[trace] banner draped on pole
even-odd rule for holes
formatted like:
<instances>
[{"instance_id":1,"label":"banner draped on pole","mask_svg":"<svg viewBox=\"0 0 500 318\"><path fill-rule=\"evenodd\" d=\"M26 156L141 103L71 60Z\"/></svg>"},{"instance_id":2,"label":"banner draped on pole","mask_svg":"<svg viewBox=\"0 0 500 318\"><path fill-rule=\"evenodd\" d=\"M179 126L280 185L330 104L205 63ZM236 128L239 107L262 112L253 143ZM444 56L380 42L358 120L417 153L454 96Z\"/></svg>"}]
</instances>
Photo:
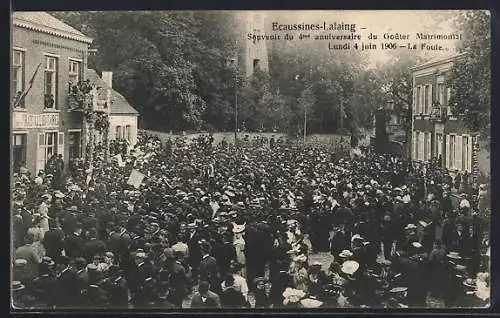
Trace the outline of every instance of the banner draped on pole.
<instances>
[{"instance_id":1,"label":"banner draped on pole","mask_svg":"<svg viewBox=\"0 0 500 318\"><path fill-rule=\"evenodd\" d=\"M145 175L134 169L131 173L127 182L127 184L134 186L136 189L139 188L143 181L145 177Z\"/></svg>"}]
</instances>

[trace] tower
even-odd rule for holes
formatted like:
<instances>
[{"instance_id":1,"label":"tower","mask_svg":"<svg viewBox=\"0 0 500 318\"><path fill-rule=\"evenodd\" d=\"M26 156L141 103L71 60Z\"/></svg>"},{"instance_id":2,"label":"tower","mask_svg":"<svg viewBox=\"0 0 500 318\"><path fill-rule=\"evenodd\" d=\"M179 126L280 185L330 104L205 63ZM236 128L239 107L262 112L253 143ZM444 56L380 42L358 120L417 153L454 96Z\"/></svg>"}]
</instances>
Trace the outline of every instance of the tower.
<instances>
[{"instance_id":1,"label":"tower","mask_svg":"<svg viewBox=\"0 0 500 318\"><path fill-rule=\"evenodd\" d=\"M257 35L261 35L265 34L265 23L266 13L263 11L244 11L239 13L243 33L240 39L242 39L244 43L239 43L240 50L239 54L238 65L241 71L248 77L252 75L255 70L259 69L265 72L268 72L269 65L268 64L268 54L266 42L265 40L255 41L247 39L248 34Z\"/></svg>"}]
</instances>

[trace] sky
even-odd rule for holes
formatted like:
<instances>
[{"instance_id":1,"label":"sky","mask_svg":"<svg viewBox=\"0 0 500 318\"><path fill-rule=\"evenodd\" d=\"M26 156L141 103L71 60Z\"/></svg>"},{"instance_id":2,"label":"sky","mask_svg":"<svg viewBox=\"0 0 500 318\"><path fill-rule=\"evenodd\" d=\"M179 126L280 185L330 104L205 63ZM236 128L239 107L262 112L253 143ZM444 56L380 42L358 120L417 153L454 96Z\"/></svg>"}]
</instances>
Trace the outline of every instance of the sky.
<instances>
[{"instance_id":1,"label":"sky","mask_svg":"<svg viewBox=\"0 0 500 318\"><path fill-rule=\"evenodd\" d=\"M367 37L369 33L378 34L379 36L377 42L393 42L393 40L382 40L383 33L397 33L410 34L410 41L406 40L399 40L397 44L406 44L408 41L417 44L425 41L415 39L415 34L420 32L431 33L457 33L454 27L453 18L460 11L446 10L378 10L374 11L352 10L320 11L289 11L265 11L260 13L266 16L266 24L265 28L269 28L272 22L277 22L281 24L300 23L323 23L323 21L330 23L353 23L357 24L357 29L356 33L360 35L363 42L368 42ZM421 54L427 58L436 58L442 56L448 56L455 53L455 42L450 40L446 41L440 40L435 40L430 44L440 44L449 48L449 51L434 51L418 50L414 53ZM368 56L369 64L374 65L378 62L382 63L388 60L389 56L386 51L379 48L375 50L370 50ZM321 41L312 41L311 45L322 45L326 47L327 45ZM367 28L363 31L359 28Z\"/></svg>"}]
</instances>

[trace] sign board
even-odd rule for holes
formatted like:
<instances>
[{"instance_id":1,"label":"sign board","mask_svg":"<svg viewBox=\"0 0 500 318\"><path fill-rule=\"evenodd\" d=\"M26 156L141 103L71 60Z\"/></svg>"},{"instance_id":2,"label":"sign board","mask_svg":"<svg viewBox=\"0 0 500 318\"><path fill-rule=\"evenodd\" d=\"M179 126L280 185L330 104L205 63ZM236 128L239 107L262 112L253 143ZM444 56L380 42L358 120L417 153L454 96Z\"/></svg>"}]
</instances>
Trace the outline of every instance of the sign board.
<instances>
[{"instance_id":1,"label":"sign board","mask_svg":"<svg viewBox=\"0 0 500 318\"><path fill-rule=\"evenodd\" d=\"M127 182L127 184L134 186L137 190L139 188L142 183L142 182L145 177L145 175L136 170L132 170L132 171L129 178Z\"/></svg>"},{"instance_id":2,"label":"sign board","mask_svg":"<svg viewBox=\"0 0 500 318\"><path fill-rule=\"evenodd\" d=\"M12 129L28 129L32 128L53 129L57 129L59 126L59 113L30 114L25 112L14 111L13 116Z\"/></svg>"}]
</instances>

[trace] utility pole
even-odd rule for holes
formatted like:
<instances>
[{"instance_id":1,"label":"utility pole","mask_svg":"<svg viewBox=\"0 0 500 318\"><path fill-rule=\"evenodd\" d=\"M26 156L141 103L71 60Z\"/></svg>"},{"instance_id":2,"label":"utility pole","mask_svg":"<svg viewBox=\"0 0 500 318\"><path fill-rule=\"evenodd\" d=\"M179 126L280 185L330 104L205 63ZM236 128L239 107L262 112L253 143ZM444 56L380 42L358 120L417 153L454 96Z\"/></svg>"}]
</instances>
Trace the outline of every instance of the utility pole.
<instances>
[{"instance_id":1,"label":"utility pole","mask_svg":"<svg viewBox=\"0 0 500 318\"><path fill-rule=\"evenodd\" d=\"M304 109L304 130L303 135L304 143L306 142L307 128L307 105Z\"/></svg>"},{"instance_id":2,"label":"utility pole","mask_svg":"<svg viewBox=\"0 0 500 318\"><path fill-rule=\"evenodd\" d=\"M237 73L236 68L235 66L234 73L234 95L235 103L234 108L235 126L234 136L235 140L235 145L237 142L238 122L238 108L237 89Z\"/></svg>"},{"instance_id":3,"label":"utility pole","mask_svg":"<svg viewBox=\"0 0 500 318\"><path fill-rule=\"evenodd\" d=\"M343 100L341 100L340 103L340 129L342 132L343 128L343 123L344 115L343 104Z\"/></svg>"}]
</instances>

